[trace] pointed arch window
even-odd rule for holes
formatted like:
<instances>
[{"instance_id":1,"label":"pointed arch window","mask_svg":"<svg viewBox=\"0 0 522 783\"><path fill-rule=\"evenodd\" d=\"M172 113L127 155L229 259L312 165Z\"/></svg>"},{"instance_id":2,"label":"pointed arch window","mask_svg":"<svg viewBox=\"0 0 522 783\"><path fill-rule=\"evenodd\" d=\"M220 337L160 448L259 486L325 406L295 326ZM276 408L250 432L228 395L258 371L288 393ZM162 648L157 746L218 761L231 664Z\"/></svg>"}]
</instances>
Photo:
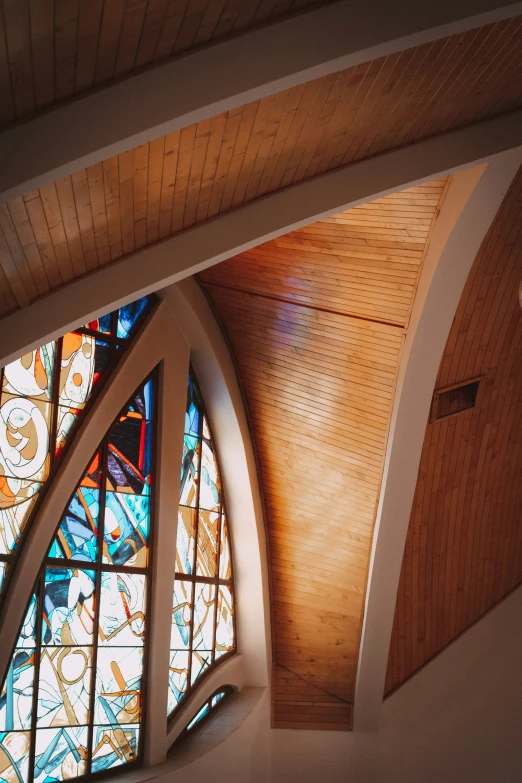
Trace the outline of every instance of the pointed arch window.
<instances>
[{"instance_id":1,"label":"pointed arch window","mask_svg":"<svg viewBox=\"0 0 522 783\"><path fill-rule=\"evenodd\" d=\"M65 447L89 404L105 382L112 369L151 308L155 297L143 297L21 357L0 370L0 596L4 580L24 533L28 529L44 487L58 465Z\"/></svg>"},{"instance_id":2,"label":"pointed arch window","mask_svg":"<svg viewBox=\"0 0 522 783\"><path fill-rule=\"evenodd\" d=\"M169 716L185 700L209 671L236 651L236 637L232 559L228 523L217 457L208 416L192 369L189 376L181 476L180 503L178 513L176 553L176 570L174 587L171 634L168 705Z\"/></svg>"},{"instance_id":3,"label":"pointed arch window","mask_svg":"<svg viewBox=\"0 0 522 783\"><path fill-rule=\"evenodd\" d=\"M144 663L147 651L147 612L151 562L151 513L153 476L155 374L135 392L110 429L87 468L61 518L32 595L0 695L0 779L13 783L47 783L80 777L137 761L141 752L141 727L144 690Z\"/></svg>"}]
</instances>

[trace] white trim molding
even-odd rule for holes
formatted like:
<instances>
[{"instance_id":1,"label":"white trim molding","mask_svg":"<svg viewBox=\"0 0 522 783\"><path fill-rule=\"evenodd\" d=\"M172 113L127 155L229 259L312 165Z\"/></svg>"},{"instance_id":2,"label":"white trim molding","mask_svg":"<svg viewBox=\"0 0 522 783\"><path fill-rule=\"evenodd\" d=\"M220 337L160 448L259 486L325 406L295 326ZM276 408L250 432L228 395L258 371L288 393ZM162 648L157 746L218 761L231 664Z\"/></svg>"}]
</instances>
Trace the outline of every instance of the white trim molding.
<instances>
[{"instance_id":1,"label":"white trim molding","mask_svg":"<svg viewBox=\"0 0 522 783\"><path fill-rule=\"evenodd\" d=\"M336 3L276 21L264 27L189 53L134 75L100 90L81 96L3 132L0 136L0 201L7 200L172 131L277 92L367 61L522 13L522 3L507 3L502 0L443 0L433 3L403 0L400 13L390 0L343 0Z\"/></svg>"}]
</instances>

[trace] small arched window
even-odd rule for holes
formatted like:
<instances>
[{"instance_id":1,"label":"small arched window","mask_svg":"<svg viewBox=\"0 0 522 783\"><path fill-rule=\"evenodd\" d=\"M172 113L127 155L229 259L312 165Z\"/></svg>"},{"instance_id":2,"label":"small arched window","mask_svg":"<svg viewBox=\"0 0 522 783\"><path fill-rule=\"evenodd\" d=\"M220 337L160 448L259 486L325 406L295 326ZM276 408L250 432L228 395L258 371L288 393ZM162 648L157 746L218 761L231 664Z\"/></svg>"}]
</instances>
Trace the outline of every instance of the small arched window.
<instances>
[{"instance_id":1,"label":"small arched window","mask_svg":"<svg viewBox=\"0 0 522 783\"><path fill-rule=\"evenodd\" d=\"M168 708L169 716L194 689L204 675L236 650L235 618L232 561L229 532L224 498L215 448L208 417L193 371L189 377L181 477L180 502L178 516L176 554L176 569L172 616Z\"/></svg>"},{"instance_id":2,"label":"small arched window","mask_svg":"<svg viewBox=\"0 0 522 783\"><path fill-rule=\"evenodd\" d=\"M194 730L199 728L206 723L215 715L215 711L217 707L222 705L224 700L237 691L235 687L228 685L224 685L217 689L202 706L181 732L172 746L169 751L169 755L175 751L186 737L190 735Z\"/></svg>"}]
</instances>

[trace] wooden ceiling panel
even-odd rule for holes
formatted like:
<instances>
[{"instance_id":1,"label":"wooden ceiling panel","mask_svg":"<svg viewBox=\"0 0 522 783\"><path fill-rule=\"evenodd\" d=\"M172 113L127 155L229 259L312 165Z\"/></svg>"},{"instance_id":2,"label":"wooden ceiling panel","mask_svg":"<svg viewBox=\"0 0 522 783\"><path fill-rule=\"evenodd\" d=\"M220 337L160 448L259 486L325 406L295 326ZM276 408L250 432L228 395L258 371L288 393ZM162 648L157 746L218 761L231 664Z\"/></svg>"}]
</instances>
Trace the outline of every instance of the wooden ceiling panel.
<instances>
[{"instance_id":1,"label":"wooden ceiling panel","mask_svg":"<svg viewBox=\"0 0 522 783\"><path fill-rule=\"evenodd\" d=\"M522 106L522 20L518 17L420 46L304 84L193 125L99 163L0 206L0 316L24 306L64 284L117 259L269 193L365 157L396 148ZM415 208L405 221L400 197L391 200L386 214L374 219L381 205L368 206L357 215L357 224L348 216L313 231L327 231L319 254L328 255L328 236L343 236L347 253L360 249L338 288L338 271L333 267L319 276L303 269L298 288L288 286L288 300L305 304L311 299L318 306L367 318L374 312L391 323L401 324L407 316L410 277L405 266L415 261L427 235L433 199L429 192L417 195ZM374 260L365 247L367 235L377 248L384 241L388 250L386 274L374 273L365 290L362 282ZM292 265L297 249L282 245L277 252ZM98 14L99 2L81 5L80 12ZM361 285L356 301L348 295L356 278ZM244 286L239 267L233 283ZM13 2L4 4L4 14L11 14ZM61 37L70 28L65 24L59 27ZM147 15L160 5L148 3Z\"/></svg>"},{"instance_id":2,"label":"wooden ceiling panel","mask_svg":"<svg viewBox=\"0 0 522 783\"><path fill-rule=\"evenodd\" d=\"M326 4L332 0L229 0L4 0L0 5L0 126L24 119L38 111L97 87L108 84L133 72L199 46L237 34L303 9Z\"/></svg>"},{"instance_id":3,"label":"wooden ceiling panel","mask_svg":"<svg viewBox=\"0 0 522 783\"><path fill-rule=\"evenodd\" d=\"M476 378L481 378L475 407L434 421L427 427L400 578L386 682L386 694L394 690L522 582L522 485L520 478L522 447L522 312L517 295L522 277L522 173L521 169L480 250L465 287L447 343L435 387L440 389Z\"/></svg>"},{"instance_id":4,"label":"wooden ceiling panel","mask_svg":"<svg viewBox=\"0 0 522 783\"><path fill-rule=\"evenodd\" d=\"M268 529L275 670L273 697L275 727L350 729L360 633L372 534L398 368L404 336L430 232L448 184L444 178L378 200L294 232L206 270L199 276L230 342L247 404L257 454Z\"/></svg>"}]
</instances>

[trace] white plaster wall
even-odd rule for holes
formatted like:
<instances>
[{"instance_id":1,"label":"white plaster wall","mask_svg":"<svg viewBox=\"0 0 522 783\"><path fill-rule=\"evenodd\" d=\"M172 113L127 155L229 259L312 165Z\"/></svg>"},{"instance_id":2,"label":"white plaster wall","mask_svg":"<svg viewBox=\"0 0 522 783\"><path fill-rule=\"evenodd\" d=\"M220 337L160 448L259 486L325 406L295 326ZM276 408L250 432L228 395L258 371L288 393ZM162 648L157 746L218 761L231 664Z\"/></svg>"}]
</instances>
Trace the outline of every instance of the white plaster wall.
<instances>
[{"instance_id":1,"label":"white plaster wall","mask_svg":"<svg viewBox=\"0 0 522 783\"><path fill-rule=\"evenodd\" d=\"M522 780L522 587L521 586L403 686L384 703L379 741L380 779L389 783L518 783Z\"/></svg>"},{"instance_id":2,"label":"white plaster wall","mask_svg":"<svg viewBox=\"0 0 522 783\"><path fill-rule=\"evenodd\" d=\"M206 756L164 778L161 783L235 783L404 783L520 783L522 775L522 592L521 586L384 702L380 732L338 732L269 730L269 694L236 732Z\"/></svg>"}]
</instances>

